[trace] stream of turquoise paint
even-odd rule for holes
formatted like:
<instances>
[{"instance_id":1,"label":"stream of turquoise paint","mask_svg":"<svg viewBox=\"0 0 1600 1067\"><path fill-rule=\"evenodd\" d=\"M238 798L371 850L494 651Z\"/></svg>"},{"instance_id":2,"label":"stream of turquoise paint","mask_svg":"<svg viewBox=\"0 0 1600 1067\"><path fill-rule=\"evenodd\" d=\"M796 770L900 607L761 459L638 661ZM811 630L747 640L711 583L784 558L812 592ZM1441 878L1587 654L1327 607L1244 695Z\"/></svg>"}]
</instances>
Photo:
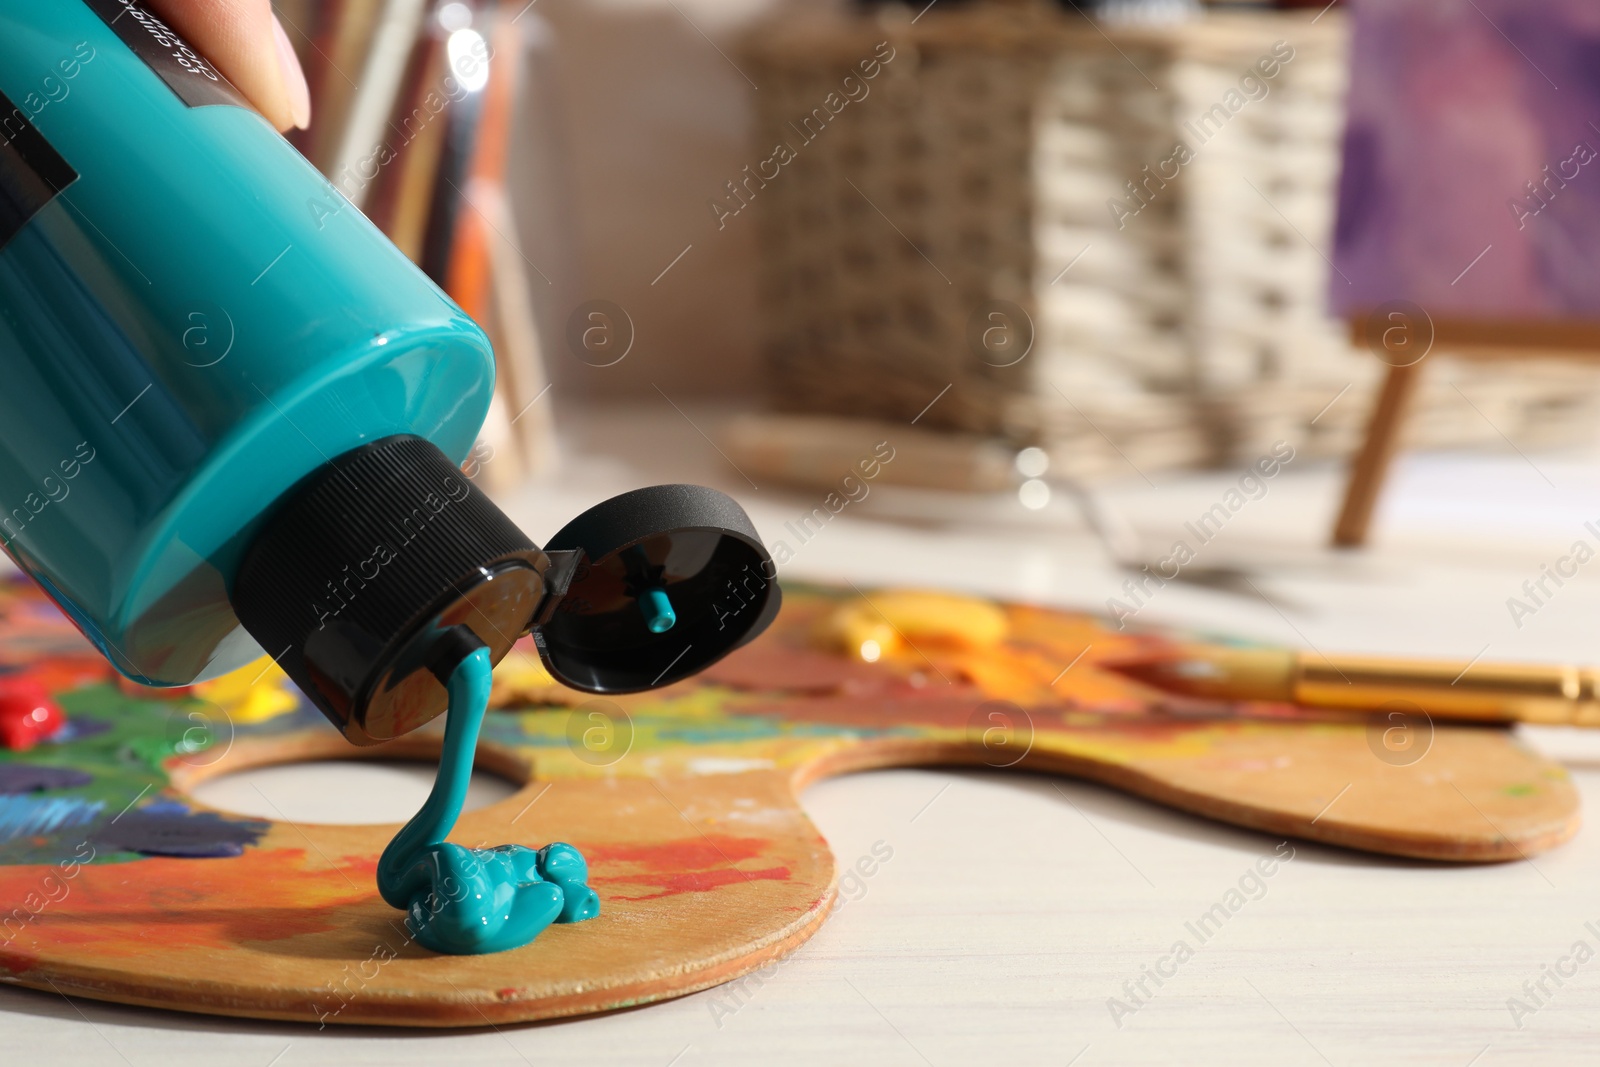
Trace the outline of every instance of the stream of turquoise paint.
<instances>
[{"instance_id":1,"label":"stream of turquoise paint","mask_svg":"<svg viewBox=\"0 0 1600 1067\"><path fill-rule=\"evenodd\" d=\"M407 926L414 940L431 951L453 954L495 953L528 944L552 922L575 922L597 916L600 906L595 892L586 885L587 865L581 854L569 844L555 843L537 851L517 844L476 850L445 841L461 812L470 779L479 733L489 700L492 667L487 649L479 648L453 670L447 686L449 705L439 771L432 791L419 813L401 829L385 850L378 864L378 888L386 902L407 912Z\"/></svg>"}]
</instances>

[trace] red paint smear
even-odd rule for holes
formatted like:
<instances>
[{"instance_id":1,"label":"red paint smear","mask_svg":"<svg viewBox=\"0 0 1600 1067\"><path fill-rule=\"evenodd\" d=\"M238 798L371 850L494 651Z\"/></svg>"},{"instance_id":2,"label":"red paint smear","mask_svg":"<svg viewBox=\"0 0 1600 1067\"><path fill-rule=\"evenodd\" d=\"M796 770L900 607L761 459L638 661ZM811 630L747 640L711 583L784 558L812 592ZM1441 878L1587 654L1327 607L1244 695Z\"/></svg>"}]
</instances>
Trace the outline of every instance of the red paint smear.
<instances>
[{"instance_id":1,"label":"red paint smear","mask_svg":"<svg viewBox=\"0 0 1600 1067\"><path fill-rule=\"evenodd\" d=\"M748 881L789 880L792 872L788 866L776 866L755 870L740 870L736 864L758 857L770 849L772 840L764 838L709 834L659 843L592 845L583 849L591 862L591 884L654 886L658 892L637 896L611 896L615 900L641 901L694 892L704 892ZM629 864L645 868L644 872L633 874L594 873L614 864Z\"/></svg>"},{"instance_id":2,"label":"red paint smear","mask_svg":"<svg viewBox=\"0 0 1600 1067\"><path fill-rule=\"evenodd\" d=\"M755 837L736 837L724 834L709 834L659 843L591 845L582 849L591 864L627 863L640 865L657 871L672 872L725 868L760 855L769 849L772 843L770 839Z\"/></svg>"},{"instance_id":3,"label":"red paint smear","mask_svg":"<svg viewBox=\"0 0 1600 1067\"><path fill-rule=\"evenodd\" d=\"M133 862L78 868L74 877L64 877L58 865L0 867L0 899L11 906L0 910L0 968L19 974L33 967L43 947L88 946L103 957L134 958L174 948L232 948L243 942L277 940L335 929L338 911L376 896L373 860L352 861L340 869L306 869L304 849L248 849L242 857L221 859L151 858ZM45 901L30 922L24 918L41 899Z\"/></svg>"},{"instance_id":4,"label":"red paint smear","mask_svg":"<svg viewBox=\"0 0 1600 1067\"><path fill-rule=\"evenodd\" d=\"M0 675L0 745L15 751L28 751L41 741L51 737L60 731L65 724L65 717L59 706L50 696L50 690L39 681L24 674Z\"/></svg>"},{"instance_id":5,"label":"red paint smear","mask_svg":"<svg viewBox=\"0 0 1600 1067\"><path fill-rule=\"evenodd\" d=\"M729 867L718 870L687 872L646 877L628 876L590 876L590 883L621 883L654 885L660 888L659 892L638 896L609 895L609 899L625 901L644 901L686 893L710 891L727 885L753 881L771 880L788 881L792 875L787 865L753 871L744 871Z\"/></svg>"},{"instance_id":6,"label":"red paint smear","mask_svg":"<svg viewBox=\"0 0 1600 1067\"><path fill-rule=\"evenodd\" d=\"M740 649L702 672L700 677L709 682L736 689L763 692L786 691L810 693L828 693L842 691L857 693L873 692L896 687L901 680L884 668L798 646L788 646L772 640L760 641Z\"/></svg>"}]
</instances>

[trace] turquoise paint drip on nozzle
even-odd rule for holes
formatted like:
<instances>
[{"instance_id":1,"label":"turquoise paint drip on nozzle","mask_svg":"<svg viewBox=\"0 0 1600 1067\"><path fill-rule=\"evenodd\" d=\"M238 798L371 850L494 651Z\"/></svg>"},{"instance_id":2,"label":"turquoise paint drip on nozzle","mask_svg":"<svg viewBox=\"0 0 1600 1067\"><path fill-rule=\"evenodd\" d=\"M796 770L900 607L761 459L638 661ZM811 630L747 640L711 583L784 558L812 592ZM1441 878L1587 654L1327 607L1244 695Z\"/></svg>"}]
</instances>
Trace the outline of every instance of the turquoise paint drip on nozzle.
<instances>
[{"instance_id":1,"label":"turquoise paint drip on nozzle","mask_svg":"<svg viewBox=\"0 0 1600 1067\"><path fill-rule=\"evenodd\" d=\"M0 398L0 541L122 673L145 684L184 685L241 666L265 650L353 743L371 744L406 733L444 711L450 666L481 645L495 663L527 632L557 680L605 694L656 687L692 674L761 632L779 607L774 567L746 514L727 496L696 486L656 486L591 508L540 548L460 473L494 393L494 359L486 334L248 106L224 78L136 0L0 0L0 345L6 356ZM757 611L720 611L732 582L756 570L766 577ZM657 578L647 590L628 582L640 559Z\"/></svg>"},{"instance_id":2,"label":"turquoise paint drip on nozzle","mask_svg":"<svg viewBox=\"0 0 1600 1067\"><path fill-rule=\"evenodd\" d=\"M673 628L677 620L674 608L664 589L654 588L645 591L638 600L644 613L648 629L654 634L662 634Z\"/></svg>"}]
</instances>

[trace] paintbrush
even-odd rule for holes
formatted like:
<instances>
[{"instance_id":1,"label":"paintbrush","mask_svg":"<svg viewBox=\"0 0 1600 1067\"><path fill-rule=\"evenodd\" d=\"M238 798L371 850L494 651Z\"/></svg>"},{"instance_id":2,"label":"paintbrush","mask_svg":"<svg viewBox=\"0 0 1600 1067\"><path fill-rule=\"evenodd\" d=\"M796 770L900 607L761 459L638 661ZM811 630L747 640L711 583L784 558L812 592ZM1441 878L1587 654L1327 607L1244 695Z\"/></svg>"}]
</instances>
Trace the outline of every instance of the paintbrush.
<instances>
[{"instance_id":1,"label":"paintbrush","mask_svg":"<svg viewBox=\"0 0 1600 1067\"><path fill-rule=\"evenodd\" d=\"M1308 651L1200 647L1102 665L1167 693L1207 700L1287 702L1310 707L1367 711L1419 711L1442 719L1600 726L1600 670L1566 665L1525 665L1454 661L1410 660L1360 656L1324 656Z\"/></svg>"}]
</instances>

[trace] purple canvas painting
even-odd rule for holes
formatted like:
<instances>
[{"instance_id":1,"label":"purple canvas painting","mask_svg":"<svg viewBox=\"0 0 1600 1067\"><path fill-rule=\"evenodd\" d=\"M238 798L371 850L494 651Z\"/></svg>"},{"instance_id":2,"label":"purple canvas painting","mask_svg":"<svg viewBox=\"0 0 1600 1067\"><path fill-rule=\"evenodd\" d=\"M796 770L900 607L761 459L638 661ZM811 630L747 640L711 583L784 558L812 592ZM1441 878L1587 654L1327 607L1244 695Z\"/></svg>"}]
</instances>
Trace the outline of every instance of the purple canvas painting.
<instances>
[{"instance_id":1,"label":"purple canvas painting","mask_svg":"<svg viewBox=\"0 0 1600 1067\"><path fill-rule=\"evenodd\" d=\"M1415 301L1436 317L1500 319L1600 318L1600 3L1595 0L1354 0L1353 66L1330 296L1337 314L1360 314L1393 300Z\"/></svg>"}]
</instances>

